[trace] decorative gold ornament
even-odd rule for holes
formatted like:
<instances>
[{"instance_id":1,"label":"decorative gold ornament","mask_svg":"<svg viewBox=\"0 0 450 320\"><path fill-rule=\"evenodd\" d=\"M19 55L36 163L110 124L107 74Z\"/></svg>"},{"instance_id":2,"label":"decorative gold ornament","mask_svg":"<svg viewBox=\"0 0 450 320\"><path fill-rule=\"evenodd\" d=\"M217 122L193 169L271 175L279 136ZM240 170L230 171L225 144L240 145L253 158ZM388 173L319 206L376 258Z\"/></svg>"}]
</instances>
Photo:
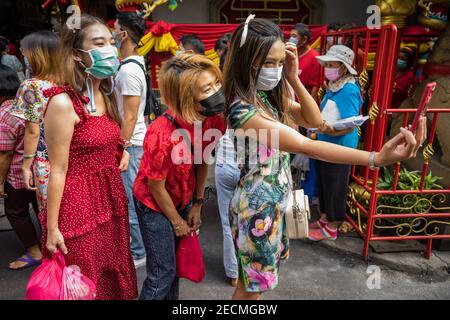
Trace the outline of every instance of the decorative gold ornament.
<instances>
[{"instance_id":1,"label":"decorative gold ornament","mask_svg":"<svg viewBox=\"0 0 450 320\"><path fill-rule=\"evenodd\" d=\"M365 229L365 224L362 224L361 217L362 214L360 209L355 204L355 202L360 203L363 207L368 208L369 206L370 195L365 188L354 182L349 184L347 195L348 195L347 200L347 207L348 205L350 215L356 216L357 220L357 223L359 230L364 231Z\"/></svg>"},{"instance_id":2,"label":"decorative gold ornament","mask_svg":"<svg viewBox=\"0 0 450 320\"><path fill-rule=\"evenodd\" d=\"M424 162L427 164L428 164L430 159L433 157L434 153L434 149L432 145L433 144L428 144L424 149L422 153L424 158Z\"/></svg>"},{"instance_id":3,"label":"decorative gold ornament","mask_svg":"<svg viewBox=\"0 0 450 320\"><path fill-rule=\"evenodd\" d=\"M417 5L417 0L377 0L376 5L380 7L381 11L381 21L383 25L390 24L394 24L401 28L405 27L407 18L415 12Z\"/></svg>"},{"instance_id":4,"label":"decorative gold ornament","mask_svg":"<svg viewBox=\"0 0 450 320\"><path fill-rule=\"evenodd\" d=\"M144 19L147 19L154 11L158 6L165 4L169 1L167 0L160 0L156 1L152 1L152 3L150 6L148 2L143 3L144 8L143 13L144 11Z\"/></svg>"},{"instance_id":5,"label":"decorative gold ornament","mask_svg":"<svg viewBox=\"0 0 450 320\"><path fill-rule=\"evenodd\" d=\"M413 95L415 91L415 87L412 85L411 85L408 90L407 94L410 99Z\"/></svg>"},{"instance_id":6,"label":"decorative gold ornament","mask_svg":"<svg viewBox=\"0 0 450 320\"><path fill-rule=\"evenodd\" d=\"M447 21L446 21L433 17L436 13L432 12L432 6L435 4L440 4L444 6L447 4L448 0L432 0L434 1L419 0L418 5L422 9L421 13L418 17L418 22L422 25L429 27L436 30L444 30L447 25Z\"/></svg>"},{"instance_id":7,"label":"decorative gold ornament","mask_svg":"<svg viewBox=\"0 0 450 320\"><path fill-rule=\"evenodd\" d=\"M369 111L369 116L372 126L375 122L375 121L378 116L380 109L379 111L379 107L377 103L378 102L374 102L372 106Z\"/></svg>"},{"instance_id":8,"label":"decorative gold ornament","mask_svg":"<svg viewBox=\"0 0 450 320\"><path fill-rule=\"evenodd\" d=\"M324 94L325 96L326 90L324 85L322 85L319 89L317 93L317 98L318 96L319 101L322 101Z\"/></svg>"},{"instance_id":9,"label":"decorative gold ornament","mask_svg":"<svg viewBox=\"0 0 450 320\"><path fill-rule=\"evenodd\" d=\"M366 69L364 69L361 73L359 77L359 84L362 89L364 89L366 86L369 80L369 75Z\"/></svg>"},{"instance_id":10,"label":"decorative gold ornament","mask_svg":"<svg viewBox=\"0 0 450 320\"><path fill-rule=\"evenodd\" d=\"M374 225L375 228L382 229L395 229L395 232L398 237L406 237L412 234L424 234L428 236L434 236L440 233L440 226L434 226L433 230L429 231L430 226L438 224L445 225L450 225L450 222L435 220L428 221L425 215L422 217L418 217L413 219L409 222L401 223L396 225L390 226L385 226L377 224L382 219L376 219Z\"/></svg>"},{"instance_id":11,"label":"decorative gold ornament","mask_svg":"<svg viewBox=\"0 0 450 320\"><path fill-rule=\"evenodd\" d=\"M150 0L151 1L145 0L116 0L115 4L116 8L118 11L122 11L123 8L130 6L136 6L141 7L145 4L143 3L153 2Z\"/></svg>"}]
</instances>

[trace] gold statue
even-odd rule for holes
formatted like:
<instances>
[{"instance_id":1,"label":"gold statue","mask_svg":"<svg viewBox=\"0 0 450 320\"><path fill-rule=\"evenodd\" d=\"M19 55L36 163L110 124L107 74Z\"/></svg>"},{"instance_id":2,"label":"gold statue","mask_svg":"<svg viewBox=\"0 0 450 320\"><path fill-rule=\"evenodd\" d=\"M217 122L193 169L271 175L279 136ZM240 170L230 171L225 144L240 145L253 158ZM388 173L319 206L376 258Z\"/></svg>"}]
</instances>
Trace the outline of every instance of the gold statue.
<instances>
[{"instance_id":1,"label":"gold statue","mask_svg":"<svg viewBox=\"0 0 450 320\"><path fill-rule=\"evenodd\" d=\"M116 8L118 11L122 11L124 8L132 6L141 7L144 5L142 4L149 2L148 0L116 0L115 4Z\"/></svg>"},{"instance_id":2,"label":"gold statue","mask_svg":"<svg viewBox=\"0 0 450 320\"><path fill-rule=\"evenodd\" d=\"M436 30L445 30L447 24L447 20L443 18L448 14L447 9L445 6L448 5L448 0L432 0L434 1L419 0L418 5L422 10L421 14L418 17L418 22L422 25L429 27ZM441 18L438 17L441 16Z\"/></svg>"},{"instance_id":3,"label":"gold statue","mask_svg":"<svg viewBox=\"0 0 450 320\"><path fill-rule=\"evenodd\" d=\"M147 19L154 11L158 6L165 4L169 2L169 0L116 0L115 6L118 11L122 11L127 7L136 7L136 10L142 11L144 14L144 18Z\"/></svg>"},{"instance_id":4,"label":"gold statue","mask_svg":"<svg viewBox=\"0 0 450 320\"><path fill-rule=\"evenodd\" d=\"M381 21L383 25L390 24L396 24L398 28L402 28L406 26L406 20L408 16L412 15L415 11L417 7L417 0L377 0L375 4L381 8Z\"/></svg>"}]
</instances>

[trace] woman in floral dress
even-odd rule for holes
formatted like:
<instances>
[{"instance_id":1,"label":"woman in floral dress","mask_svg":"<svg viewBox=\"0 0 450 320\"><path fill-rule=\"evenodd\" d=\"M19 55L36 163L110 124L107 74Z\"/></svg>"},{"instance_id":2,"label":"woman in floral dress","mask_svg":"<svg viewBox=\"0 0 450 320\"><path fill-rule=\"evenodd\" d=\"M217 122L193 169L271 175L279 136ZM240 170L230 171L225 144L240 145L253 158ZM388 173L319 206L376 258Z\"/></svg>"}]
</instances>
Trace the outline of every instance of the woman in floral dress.
<instances>
[{"instance_id":1,"label":"woman in floral dress","mask_svg":"<svg viewBox=\"0 0 450 320\"><path fill-rule=\"evenodd\" d=\"M35 191L40 212L44 207L46 202L48 179L50 170L47 152L47 147L45 142L43 125L44 115L48 100L43 94L44 90L48 89L54 86L54 82L58 81L58 65L57 56L59 45L59 37L51 31L39 31L27 35L21 42L21 50L28 61L33 77L30 79L23 81L17 93L14 101L12 114L20 118L25 120L24 149L24 158L22 166L22 171L25 188L31 191ZM36 245L27 249L27 254L19 259L10 264L10 268L15 269L21 269L35 264L41 260L42 256L41 249Z\"/></svg>"},{"instance_id":2,"label":"woman in floral dress","mask_svg":"<svg viewBox=\"0 0 450 320\"><path fill-rule=\"evenodd\" d=\"M44 208L47 196L47 188L50 168L48 159L47 148L45 141L43 121L48 99L42 94L45 90L51 88L57 82L59 77L58 60L59 38L56 34L50 31L39 31L27 35L21 42L21 50L27 60L31 70L32 78L24 81L18 91L14 103L14 109L13 114L26 120L26 125L24 141L24 162L22 168L25 185L28 190L36 190L37 199L40 211Z\"/></svg>"},{"instance_id":3,"label":"woman in floral dress","mask_svg":"<svg viewBox=\"0 0 450 320\"><path fill-rule=\"evenodd\" d=\"M384 165L397 162L414 156L423 140L426 127L423 118L416 137L406 129L402 128L400 133L386 144L380 152L368 152L308 139L289 126L293 124L309 127L321 127L323 123L318 106L298 78L298 60L296 47L283 43L283 34L279 27L270 21L249 16L245 23L241 24L234 33L224 67L224 82L228 122L238 138L246 137L248 141L244 155L240 151L242 146L238 140L237 147L238 157L247 159L238 163L248 163L242 170L241 179L230 205L232 231L235 243L240 273L240 279L232 299L259 299L262 293L275 288L278 283L280 261L289 257L289 247L285 229L284 215L292 188L292 182L289 163L289 153L304 153L311 157L329 162L354 164L367 166ZM288 83L291 86L300 104L289 99Z\"/></svg>"}]
</instances>

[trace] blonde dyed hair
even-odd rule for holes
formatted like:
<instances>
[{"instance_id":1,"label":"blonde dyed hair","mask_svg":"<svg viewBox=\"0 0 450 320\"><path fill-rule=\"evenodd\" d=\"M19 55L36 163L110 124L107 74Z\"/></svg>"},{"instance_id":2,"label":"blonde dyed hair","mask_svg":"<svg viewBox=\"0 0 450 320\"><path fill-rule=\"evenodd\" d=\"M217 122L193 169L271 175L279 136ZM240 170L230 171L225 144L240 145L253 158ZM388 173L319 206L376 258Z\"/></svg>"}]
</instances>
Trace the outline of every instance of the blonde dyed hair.
<instances>
[{"instance_id":1,"label":"blonde dyed hair","mask_svg":"<svg viewBox=\"0 0 450 320\"><path fill-rule=\"evenodd\" d=\"M46 80L55 83L59 83L61 80L61 76L59 68L59 37L51 31L44 30L32 33L28 35L21 40L21 49L28 59L32 71L33 77L42 80Z\"/></svg>"},{"instance_id":2,"label":"blonde dyed hair","mask_svg":"<svg viewBox=\"0 0 450 320\"><path fill-rule=\"evenodd\" d=\"M198 54L185 53L172 58L164 63L160 71L159 78L159 86L162 102L170 108L174 114L189 123L202 119L200 113L194 109L196 102L194 96L198 89L197 84L197 79L201 73L207 71L213 74L222 84L222 77L220 69L213 61L206 57Z\"/></svg>"}]
</instances>

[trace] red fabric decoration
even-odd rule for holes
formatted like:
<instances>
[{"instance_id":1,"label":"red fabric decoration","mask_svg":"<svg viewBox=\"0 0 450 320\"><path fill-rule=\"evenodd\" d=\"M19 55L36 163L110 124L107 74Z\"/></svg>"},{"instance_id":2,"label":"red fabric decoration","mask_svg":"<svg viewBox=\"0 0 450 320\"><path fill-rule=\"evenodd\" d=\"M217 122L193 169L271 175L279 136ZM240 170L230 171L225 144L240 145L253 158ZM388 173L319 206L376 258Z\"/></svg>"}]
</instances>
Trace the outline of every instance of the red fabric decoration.
<instances>
[{"instance_id":1,"label":"red fabric decoration","mask_svg":"<svg viewBox=\"0 0 450 320\"><path fill-rule=\"evenodd\" d=\"M172 28L176 25L168 23L164 21L160 21L156 23L155 23L152 25L150 25L150 29L149 32L151 32L155 37L159 37L166 33L171 32Z\"/></svg>"},{"instance_id":2,"label":"red fabric decoration","mask_svg":"<svg viewBox=\"0 0 450 320\"><path fill-rule=\"evenodd\" d=\"M152 22L147 21L147 32L152 32L153 35L158 37L163 35L165 33L170 32L176 41L179 42L179 39L185 35L194 34L200 37L205 46L205 51L214 48L217 39L227 33L233 33L239 25L237 24L172 24L164 21ZM314 25L310 26L311 35L310 44L314 43L320 36L326 33L326 26ZM286 40L289 38L290 30L294 27L291 25L280 25Z\"/></svg>"}]
</instances>

